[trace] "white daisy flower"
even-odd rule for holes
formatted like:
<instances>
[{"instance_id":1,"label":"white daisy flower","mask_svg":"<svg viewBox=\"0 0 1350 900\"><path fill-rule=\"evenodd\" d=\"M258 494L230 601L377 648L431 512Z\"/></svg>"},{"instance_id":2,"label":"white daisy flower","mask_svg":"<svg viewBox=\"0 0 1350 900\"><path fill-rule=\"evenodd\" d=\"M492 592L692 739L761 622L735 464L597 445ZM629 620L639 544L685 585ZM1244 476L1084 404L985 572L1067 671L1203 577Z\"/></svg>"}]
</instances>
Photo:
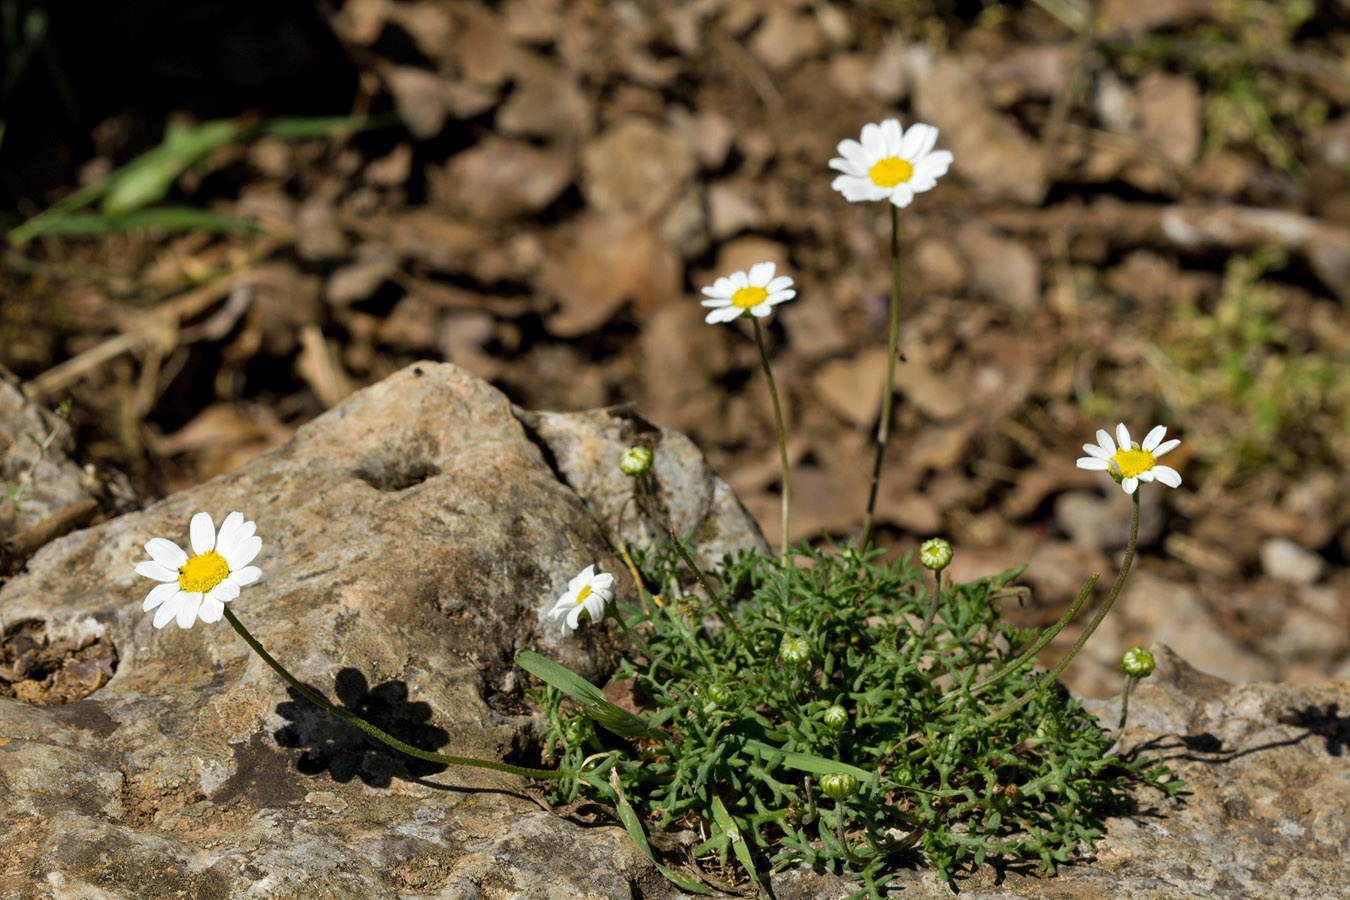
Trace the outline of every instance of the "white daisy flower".
<instances>
[{"instance_id":1,"label":"white daisy flower","mask_svg":"<svg viewBox=\"0 0 1350 900\"><path fill-rule=\"evenodd\" d=\"M569 582L567 591L559 597L549 615L555 619L567 614L561 629L564 634L569 628L574 631L578 628L582 612L587 613L592 621L598 623L603 617L606 603L612 600L614 576L610 574L596 574L594 565L589 565Z\"/></svg>"},{"instance_id":2,"label":"white daisy flower","mask_svg":"<svg viewBox=\"0 0 1350 900\"><path fill-rule=\"evenodd\" d=\"M851 202L888 200L897 207L907 207L917 193L931 190L940 176L946 174L954 158L948 150L933 151L939 130L930 125L916 123L904 131L899 121L893 118L879 124L869 123L862 128L861 143L847 138L836 146L841 156L830 160L829 167L843 173L834 179L831 186Z\"/></svg>"},{"instance_id":3,"label":"white daisy flower","mask_svg":"<svg viewBox=\"0 0 1350 900\"><path fill-rule=\"evenodd\" d=\"M1141 444L1134 444L1124 423L1119 423L1116 432L1116 442L1106 430L1097 430L1097 445L1084 444L1082 449L1090 455L1076 460L1079 468L1108 472L1121 485L1127 494L1133 494L1140 482L1159 482L1173 488L1180 486L1181 478L1178 472L1170 467L1156 464L1157 459L1179 446L1180 440L1163 441L1167 429L1160 425L1151 430Z\"/></svg>"},{"instance_id":4,"label":"white daisy flower","mask_svg":"<svg viewBox=\"0 0 1350 900\"><path fill-rule=\"evenodd\" d=\"M772 306L794 298L797 292L792 288L793 280L787 276L775 276L776 265L772 262L762 262L752 266L748 272L738 271L727 277L719 277L712 286L703 288L702 293L711 299L701 300L702 306L713 308L704 321L710 324L731 321L747 311L758 318L769 315Z\"/></svg>"},{"instance_id":5,"label":"white daisy flower","mask_svg":"<svg viewBox=\"0 0 1350 900\"><path fill-rule=\"evenodd\" d=\"M190 557L175 542L162 538L151 539L144 547L152 560L139 563L135 568L136 573L162 582L149 592L143 604L143 611L157 609L153 623L156 628L162 628L173 618L182 629L190 628L199 616L203 622L214 623L222 617L225 603L238 597L241 587L253 583L261 576L261 569L250 564L260 551L261 539L255 536L255 522L245 522L242 513L232 512L227 516L217 535L212 518L207 512L198 512L190 521L190 537L194 555Z\"/></svg>"}]
</instances>

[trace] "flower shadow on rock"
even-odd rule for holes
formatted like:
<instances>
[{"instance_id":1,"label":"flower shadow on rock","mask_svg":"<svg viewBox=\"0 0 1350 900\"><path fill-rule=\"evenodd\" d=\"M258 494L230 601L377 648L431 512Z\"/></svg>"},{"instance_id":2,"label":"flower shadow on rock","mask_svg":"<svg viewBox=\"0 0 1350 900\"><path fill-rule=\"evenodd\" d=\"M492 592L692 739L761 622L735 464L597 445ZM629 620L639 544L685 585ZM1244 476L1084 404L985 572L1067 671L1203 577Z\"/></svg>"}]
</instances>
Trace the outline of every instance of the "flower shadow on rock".
<instances>
[{"instance_id":1,"label":"flower shadow on rock","mask_svg":"<svg viewBox=\"0 0 1350 900\"><path fill-rule=\"evenodd\" d=\"M357 776L370 787L388 787L395 777L415 780L444 771L446 765L408 756L366 734L359 728L341 720L305 699L295 688L287 688L291 700L277 705L277 713L291 722L274 733L278 745L284 748L304 748L296 767L302 774L317 775L327 770L334 781L344 784ZM335 680L336 704L415 748L435 752L447 742L450 733L428 723L432 713L429 703L409 702L406 682L388 681L370 688L364 674L351 667L340 670ZM310 684L306 686L317 694L328 696Z\"/></svg>"}]
</instances>

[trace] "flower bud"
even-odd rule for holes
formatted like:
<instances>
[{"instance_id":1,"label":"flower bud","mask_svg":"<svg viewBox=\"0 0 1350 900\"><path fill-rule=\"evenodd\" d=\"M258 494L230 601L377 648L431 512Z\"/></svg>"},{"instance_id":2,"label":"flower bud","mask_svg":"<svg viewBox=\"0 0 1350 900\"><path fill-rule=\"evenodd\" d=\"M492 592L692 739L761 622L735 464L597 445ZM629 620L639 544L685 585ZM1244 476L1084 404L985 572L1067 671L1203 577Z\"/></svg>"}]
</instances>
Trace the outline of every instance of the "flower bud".
<instances>
[{"instance_id":1,"label":"flower bud","mask_svg":"<svg viewBox=\"0 0 1350 900\"><path fill-rule=\"evenodd\" d=\"M838 730L843 728L848 722L848 715L846 710L841 706L836 704L826 709L822 715L822 723L832 730Z\"/></svg>"},{"instance_id":2,"label":"flower bud","mask_svg":"<svg viewBox=\"0 0 1350 900\"><path fill-rule=\"evenodd\" d=\"M827 796L836 800L845 799L853 795L858 791L859 783L856 777L847 773L833 773L822 777L820 783L822 792Z\"/></svg>"},{"instance_id":3,"label":"flower bud","mask_svg":"<svg viewBox=\"0 0 1350 900\"><path fill-rule=\"evenodd\" d=\"M708 686L706 690L706 696L710 703L718 707L724 708L730 705L735 699L735 691L729 686L722 683L713 683Z\"/></svg>"},{"instance_id":4,"label":"flower bud","mask_svg":"<svg viewBox=\"0 0 1350 900\"><path fill-rule=\"evenodd\" d=\"M785 636L780 646L779 655L785 663L795 666L807 663L811 658L811 647L805 639L795 636Z\"/></svg>"},{"instance_id":5,"label":"flower bud","mask_svg":"<svg viewBox=\"0 0 1350 900\"><path fill-rule=\"evenodd\" d=\"M953 551L949 542L944 539L935 537L922 543L919 550L919 556L921 564L930 570L939 571L947 567L951 562L953 555Z\"/></svg>"},{"instance_id":6,"label":"flower bud","mask_svg":"<svg viewBox=\"0 0 1350 900\"><path fill-rule=\"evenodd\" d=\"M1153 655L1143 647L1132 647L1124 653L1121 660L1121 668L1128 675L1134 678L1146 678L1154 671L1155 663Z\"/></svg>"},{"instance_id":7,"label":"flower bud","mask_svg":"<svg viewBox=\"0 0 1350 900\"><path fill-rule=\"evenodd\" d=\"M620 461L620 468L623 473L632 477L637 477L646 473L651 467L653 455L651 450L646 447L638 445L628 448L623 454Z\"/></svg>"}]
</instances>

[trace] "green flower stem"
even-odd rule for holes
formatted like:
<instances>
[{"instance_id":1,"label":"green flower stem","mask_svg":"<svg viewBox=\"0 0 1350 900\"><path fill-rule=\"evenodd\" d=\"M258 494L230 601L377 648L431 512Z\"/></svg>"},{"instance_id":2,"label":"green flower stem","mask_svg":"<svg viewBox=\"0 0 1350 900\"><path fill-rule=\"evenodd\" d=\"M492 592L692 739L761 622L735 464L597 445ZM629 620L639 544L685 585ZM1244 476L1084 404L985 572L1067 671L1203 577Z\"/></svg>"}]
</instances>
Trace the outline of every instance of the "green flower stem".
<instances>
[{"instance_id":1,"label":"green flower stem","mask_svg":"<svg viewBox=\"0 0 1350 900\"><path fill-rule=\"evenodd\" d=\"M924 619L915 636L912 663L916 663L924 645L925 639L935 618L940 599L943 570L934 571L934 586L931 600Z\"/></svg>"},{"instance_id":2,"label":"green flower stem","mask_svg":"<svg viewBox=\"0 0 1350 900\"><path fill-rule=\"evenodd\" d=\"M1123 735L1125 728L1127 719L1129 698L1132 687L1136 680L1133 676L1127 673L1125 677L1122 693L1122 701L1120 718L1117 729L1113 737L1113 742L1119 740Z\"/></svg>"},{"instance_id":3,"label":"green flower stem","mask_svg":"<svg viewBox=\"0 0 1350 900\"><path fill-rule=\"evenodd\" d=\"M650 492L650 485L647 480L649 473L638 477L640 503L650 520L663 524L673 545L685 563L693 572L725 623L734 631L739 633L740 627L723 605L719 594L713 590L705 574L685 547L683 542L675 532L669 521L656 515L654 502Z\"/></svg>"},{"instance_id":4,"label":"green flower stem","mask_svg":"<svg viewBox=\"0 0 1350 900\"><path fill-rule=\"evenodd\" d=\"M553 779L574 776L576 772L561 769L551 770L520 767L500 762L467 757L449 756L422 750L401 741L353 714L332 704L303 685L271 656L236 617L227 604L224 609L224 615L235 630L256 653L293 688L308 700L339 718L360 728L373 737L406 754L427 761L449 765L467 766L491 769L528 778Z\"/></svg>"},{"instance_id":5,"label":"green flower stem","mask_svg":"<svg viewBox=\"0 0 1350 900\"><path fill-rule=\"evenodd\" d=\"M757 317L752 317L755 336L765 374L767 379L775 416L782 474L781 509L781 545L780 558L786 563L789 547L789 464L784 423L779 398L764 342L761 327Z\"/></svg>"},{"instance_id":6,"label":"green flower stem","mask_svg":"<svg viewBox=\"0 0 1350 900\"><path fill-rule=\"evenodd\" d=\"M1055 669L1046 675L1034 688L987 720L991 724L1005 717L1023 706L1058 677L1082 648L1107 615L1122 589L1132 564L1137 544L1140 504L1139 493L1137 489L1132 496L1133 504L1130 537L1120 573L1106 601L1068 653Z\"/></svg>"},{"instance_id":7,"label":"green flower stem","mask_svg":"<svg viewBox=\"0 0 1350 900\"><path fill-rule=\"evenodd\" d=\"M1095 572L1088 580L1065 615L1054 625L1044 631L1032 645L1014 659L998 669L968 691L971 696L976 696L990 687L1034 657L1058 635L1076 615L1095 586L1100 574ZM944 702L966 692L959 688L954 688L941 698Z\"/></svg>"},{"instance_id":8,"label":"green flower stem","mask_svg":"<svg viewBox=\"0 0 1350 900\"><path fill-rule=\"evenodd\" d=\"M874 513L885 449L889 436L893 400L895 367L898 353L900 286L898 219L898 209L890 203L891 230L892 289L889 316L889 329L887 373L881 407L876 450L867 507L858 546L866 550L872 528Z\"/></svg>"}]
</instances>

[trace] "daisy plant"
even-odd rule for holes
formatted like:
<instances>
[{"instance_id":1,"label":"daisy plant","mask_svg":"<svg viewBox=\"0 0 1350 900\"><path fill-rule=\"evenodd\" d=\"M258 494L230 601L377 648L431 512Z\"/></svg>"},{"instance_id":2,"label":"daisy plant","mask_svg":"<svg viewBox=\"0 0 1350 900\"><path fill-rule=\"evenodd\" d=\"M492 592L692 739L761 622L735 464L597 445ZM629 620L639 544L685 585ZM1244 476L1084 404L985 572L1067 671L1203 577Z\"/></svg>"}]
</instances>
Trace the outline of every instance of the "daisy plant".
<instances>
[{"instance_id":1,"label":"daisy plant","mask_svg":"<svg viewBox=\"0 0 1350 900\"><path fill-rule=\"evenodd\" d=\"M1078 459L1077 467L1089 470L1108 472L1132 500L1132 512L1129 538L1120 571L1109 595L1072 647L1058 665L1043 677L1038 685L1014 703L996 713L994 719L1002 718L1029 702L1033 695L1052 684L1067 667L1106 617L1123 588L1133 562L1137 544L1140 507L1139 484L1155 482L1174 488L1181 486L1181 478L1177 470L1156 463L1157 458L1180 446L1179 440L1164 441L1166 428L1160 425L1149 431L1142 444L1133 443L1126 424L1118 423L1115 442L1105 430L1097 430L1097 444L1083 444L1083 450L1090 455ZM1046 645L1068 622L1072 615L1067 615L1043 635L1038 648ZM1094 575L1069 611L1075 614L1097 579Z\"/></svg>"},{"instance_id":2,"label":"daisy plant","mask_svg":"<svg viewBox=\"0 0 1350 900\"><path fill-rule=\"evenodd\" d=\"M733 321L748 312L751 317L755 338L771 396L775 418L780 455L782 487L781 496L781 553L785 560L789 545L789 514L790 500L789 467L784 422L778 393L770 365L759 320L769 315L773 306L794 298L793 280L787 276L775 276L776 266L774 262L762 262L752 266L748 272L740 271L717 279L713 285L703 288L702 293L708 298L702 301L702 306L711 308L704 321L711 324Z\"/></svg>"},{"instance_id":3,"label":"daisy plant","mask_svg":"<svg viewBox=\"0 0 1350 900\"><path fill-rule=\"evenodd\" d=\"M437 754L409 745L344 709L336 706L304 685L270 655L226 604L240 596L240 588L260 580L263 572L250 564L263 548L254 523L238 512L229 513L217 534L210 513L198 512L190 519L189 532L193 553L191 557L174 542L165 538L154 538L144 546L151 559L135 565L135 573L161 582L149 592L143 604L144 611L155 610L154 627L161 629L173 620L183 629L191 628L197 619L211 624L224 617L248 646L294 689L311 702L393 748L417 758L441 764L486 768L530 778L557 779L576 774L565 770L521 767L491 760ZM599 588L597 580L589 582Z\"/></svg>"},{"instance_id":4,"label":"daisy plant","mask_svg":"<svg viewBox=\"0 0 1350 900\"><path fill-rule=\"evenodd\" d=\"M952 152L934 149L939 131L930 125L915 122L906 131L897 119L891 118L879 123L869 123L862 128L860 141L845 139L836 146L840 156L829 160L829 167L841 173L832 181L832 187L851 202L888 201L890 211L892 288L889 312L888 360L869 495L858 546L865 548L871 533L879 482L892 414L895 365L898 353L900 298L899 234L898 211L911 203L917 194L931 190L953 162Z\"/></svg>"}]
</instances>

